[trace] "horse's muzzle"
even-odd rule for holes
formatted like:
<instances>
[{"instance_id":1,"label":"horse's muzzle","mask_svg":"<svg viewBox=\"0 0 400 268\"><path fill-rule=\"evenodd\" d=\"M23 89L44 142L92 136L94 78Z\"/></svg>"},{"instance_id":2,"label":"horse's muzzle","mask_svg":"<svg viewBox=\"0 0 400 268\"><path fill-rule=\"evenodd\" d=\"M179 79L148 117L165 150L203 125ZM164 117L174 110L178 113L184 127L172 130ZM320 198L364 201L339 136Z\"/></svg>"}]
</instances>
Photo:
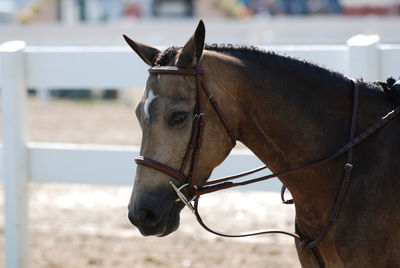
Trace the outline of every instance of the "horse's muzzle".
<instances>
[{"instance_id":1,"label":"horse's muzzle","mask_svg":"<svg viewBox=\"0 0 400 268\"><path fill-rule=\"evenodd\" d=\"M144 236L165 236L171 233L177 229L179 225L179 212L183 207L182 203L173 203L162 211L148 206L135 206L130 204L129 207L128 217L131 223L139 229L140 233Z\"/></svg>"}]
</instances>

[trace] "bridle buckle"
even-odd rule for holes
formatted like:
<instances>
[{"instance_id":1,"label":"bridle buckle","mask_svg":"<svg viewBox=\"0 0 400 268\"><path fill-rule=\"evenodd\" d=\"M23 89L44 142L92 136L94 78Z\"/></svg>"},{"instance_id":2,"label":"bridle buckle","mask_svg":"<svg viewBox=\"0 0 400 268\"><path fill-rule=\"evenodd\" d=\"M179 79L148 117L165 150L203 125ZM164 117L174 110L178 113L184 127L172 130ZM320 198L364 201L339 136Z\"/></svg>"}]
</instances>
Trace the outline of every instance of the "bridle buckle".
<instances>
[{"instance_id":1,"label":"bridle buckle","mask_svg":"<svg viewBox=\"0 0 400 268\"><path fill-rule=\"evenodd\" d=\"M188 184L190 183L186 183L180 186L179 188L170 180L169 182L172 187L177 194L177 195L182 202L195 214L195 209L192 204L191 202L196 198L194 197L190 200L187 199L185 195L181 192L181 188L182 189L190 185Z\"/></svg>"},{"instance_id":2,"label":"bridle buckle","mask_svg":"<svg viewBox=\"0 0 400 268\"><path fill-rule=\"evenodd\" d=\"M353 168L353 164L349 163L346 163L344 167L346 170L347 168L352 169Z\"/></svg>"}]
</instances>

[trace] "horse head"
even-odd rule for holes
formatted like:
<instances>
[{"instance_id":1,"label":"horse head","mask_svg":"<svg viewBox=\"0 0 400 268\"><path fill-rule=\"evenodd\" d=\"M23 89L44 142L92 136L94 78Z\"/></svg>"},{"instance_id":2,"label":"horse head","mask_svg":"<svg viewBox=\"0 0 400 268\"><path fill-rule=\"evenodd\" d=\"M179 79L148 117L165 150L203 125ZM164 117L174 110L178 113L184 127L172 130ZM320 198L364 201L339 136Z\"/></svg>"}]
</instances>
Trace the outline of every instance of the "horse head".
<instances>
[{"instance_id":1,"label":"horse head","mask_svg":"<svg viewBox=\"0 0 400 268\"><path fill-rule=\"evenodd\" d=\"M192 75L180 75L164 73L154 73L150 71L143 97L136 107L136 115L142 130L142 139L140 153L144 158L160 163L170 169L180 171L184 176L188 176L191 171L191 165L194 154L189 154L188 146L194 134L193 126L195 118L200 116L196 112L198 98L197 77ZM184 206L171 186L170 181L177 185L182 185L182 182L170 175L144 165L138 165L132 194L129 205L129 219L140 231L144 235L164 236L176 230L179 225L179 213ZM192 178L197 186L201 186L209 177L213 169L224 160L231 150L233 146L231 141L213 108L204 100L204 111L201 116L207 120L202 133L201 151L198 155L196 174ZM155 48L133 41L126 36L123 36L129 45L145 63L152 67L159 66L174 66L178 69L194 69L203 58L205 53L204 47L205 31L204 25L201 20L194 34L181 49L171 48L163 52ZM207 81L213 89L213 80ZM186 191L185 194L190 198L190 193ZM186 157L189 163L184 164Z\"/></svg>"}]
</instances>

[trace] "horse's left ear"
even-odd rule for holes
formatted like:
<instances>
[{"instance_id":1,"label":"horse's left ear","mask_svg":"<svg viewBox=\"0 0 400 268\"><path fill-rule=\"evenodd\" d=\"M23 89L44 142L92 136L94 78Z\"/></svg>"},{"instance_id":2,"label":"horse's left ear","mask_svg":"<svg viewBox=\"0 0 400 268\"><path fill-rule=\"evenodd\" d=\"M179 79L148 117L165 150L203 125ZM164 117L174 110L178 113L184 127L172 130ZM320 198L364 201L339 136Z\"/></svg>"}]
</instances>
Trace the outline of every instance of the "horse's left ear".
<instances>
[{"instance_id":1,"label":"horse's left ear","mask_svg":"<svg viewBox=\"0 0 400 268\"><path fill-rule=\"evenodd\" d=\"M205 39L205 28L204 24L201 19L193 36L190 38L184 46L180 54L176 66L184 68L194 68L199 61L202 55L204 47Z\"/></svg>"},{"instance_id":2,"label":"horse's left ear","mask_svg":"<svg viewBox=\"0 0 400 268\"><path fill-rule=\"evenodd\" d=\"M154 66L157 58L160 52L159 50L155 48L132 40L128 37L126 35L122 35L127 43L140 57L144 62L150 66Z\"/></svg>"}]
</instances>

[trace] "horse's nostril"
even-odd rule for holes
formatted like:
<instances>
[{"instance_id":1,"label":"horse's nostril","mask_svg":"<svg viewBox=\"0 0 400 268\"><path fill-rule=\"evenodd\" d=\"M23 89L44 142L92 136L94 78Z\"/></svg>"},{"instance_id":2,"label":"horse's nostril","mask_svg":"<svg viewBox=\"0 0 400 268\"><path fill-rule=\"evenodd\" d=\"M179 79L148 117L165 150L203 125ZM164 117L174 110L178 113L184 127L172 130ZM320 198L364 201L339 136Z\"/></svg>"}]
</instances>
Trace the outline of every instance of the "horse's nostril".
<instances>
[{"instance_id":1,"label":"horse's nostril","mask_svg":"<svg viewBox=\"0 0 400 268\"><path fill-rule=\"evenodd\" d=\"M150 209L146 208L140 208L138 212L137 218L140 223L146 226L153 226L157 224L159 220L157 214Z\"/></svg>"}]
</instances>

